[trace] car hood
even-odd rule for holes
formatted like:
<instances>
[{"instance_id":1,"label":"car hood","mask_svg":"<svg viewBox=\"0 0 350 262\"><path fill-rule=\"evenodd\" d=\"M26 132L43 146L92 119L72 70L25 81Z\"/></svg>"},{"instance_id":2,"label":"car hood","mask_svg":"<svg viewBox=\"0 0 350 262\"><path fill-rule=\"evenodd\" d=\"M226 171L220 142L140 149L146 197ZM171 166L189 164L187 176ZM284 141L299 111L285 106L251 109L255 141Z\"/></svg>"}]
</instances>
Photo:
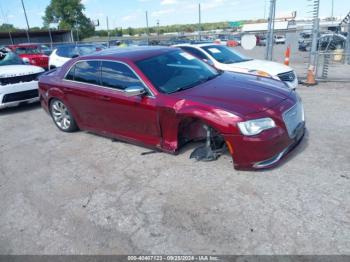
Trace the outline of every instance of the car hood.
<instances>
[{"instance_id":1,"label":"car hood","mask_svg":"<svg viewBox=\"0 0 350 262\"><path fill-rule=\"evenodd\" d=\"M19 57L24 58L32 59L36 59L43 58L48 59L48 56L43 54L20 54Z\"/></svg>"},{"instance_id":2,"label":"car hood","mask_svg":"<svg viewBox=\"0 0 350 262\"><path fill-rule=\"evenodd\" d=\"M254 75L226 72L221 75L211 80L192 88L178 92L173 94L180 99L185 99L196 103L203 104L226 110L240 116L244 116L253 113L261 112L273 107L281 102L291 96L292 91L287 88L283 82L269 78L253 76Z\"/></svg>"},{"instance_id":3,"label":"car hood","mask_svg":"<svg viewBox=\"0 0 350 262\"><path fill-rule=\"evenodd\" d=\"M44 71L44 69L40 67L29 65L6 65L4 66L0 66L0 78L14 77L17 76L27 75L40 73Z\"/></svg>"},{"instance_id":4,"label":"car hood","mask_svg":"<svg viewBox=\"0 0 350 262\"><path fill-rule=\"evenodd\" d=\"M220 63L220 68L218 69L230 71L232 70L235 71L235 69L239 68L243 68L251 70L259 70L264 71L268 73L273 76L275 76L278 74L288 72L293 70L292 68L283 64L270 61L253 59L248 61L238 63L228 64L224 64Z\"/></svg>"}]
</instances>

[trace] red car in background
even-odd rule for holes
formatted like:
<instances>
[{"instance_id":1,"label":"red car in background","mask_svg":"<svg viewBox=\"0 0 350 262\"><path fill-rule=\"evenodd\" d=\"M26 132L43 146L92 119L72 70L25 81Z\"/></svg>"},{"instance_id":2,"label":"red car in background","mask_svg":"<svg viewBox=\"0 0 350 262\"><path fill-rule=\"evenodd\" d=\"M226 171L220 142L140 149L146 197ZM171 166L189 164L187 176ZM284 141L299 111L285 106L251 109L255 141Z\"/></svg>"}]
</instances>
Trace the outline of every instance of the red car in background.
<instances>
[{"instance_id":1,"label":"red car in background","mask_svg":"<svg viewBox=\"0 0 350 262\"><path fill-rule=\"evenodd\" d=\"M195 57L177 48L155 47L136 47L101 51L97 53L72 59L61 67L43 74L39 80L39 94L42 106L51 115L54 122L59 129L66 132L82 129L175 154L188 142L204 140L203 145L192 151L191 158L205 161L214 160L226 150L231 154L235 169L252 169L267 168L273 166L300 142L303 136L305 127L303 106L299 97L295 91L289 89L283 82L269 78L245 74L218 71Z\"/></svg>"},{"instance_id":2,"label":"red car in background","mask_svg":"<svg viewBox=\"0 0 350 262\"><path fill-rule=\"evenodd\" d=\"M25 63L41 67L45 69L46 70L48 69L48 65L49 57L42 52L39 44L35 44L28 43L24 44L10 45L7 47L17 54Z\"/></svg>"}]
</instances>

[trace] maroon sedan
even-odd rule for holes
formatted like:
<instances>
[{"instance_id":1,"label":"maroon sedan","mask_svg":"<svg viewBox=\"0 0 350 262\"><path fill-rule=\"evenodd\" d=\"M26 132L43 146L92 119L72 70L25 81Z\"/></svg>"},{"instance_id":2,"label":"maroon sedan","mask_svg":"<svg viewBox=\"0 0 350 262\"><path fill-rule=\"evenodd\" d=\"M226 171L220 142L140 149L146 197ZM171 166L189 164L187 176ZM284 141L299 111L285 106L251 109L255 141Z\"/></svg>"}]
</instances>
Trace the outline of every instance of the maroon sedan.
<instances>
[{"instance_id":1,"label":"maroon sedan","mask_svg":"<svg viewBox=\"0 0 350 262\"><path fill-rule=\"evenodd\" d=\"M303 107L299 96L282 82L274 79L250 75L217 71L203 62L177 48L155 47L140 47L138 48L110 49L91 55L81 57L71 60L55 71L46 73L39 79L39 90L42 106L52 117L54 122L61 131L70 132L81 129L171 153L176 154L183 145L192 141L203 140L203 144L192 152L191 157L201 160L214 160L227 149L232 156L235 169L263 168L272 167L300 141L304 133L304 116Z\"/></svg>"}]
</instances>

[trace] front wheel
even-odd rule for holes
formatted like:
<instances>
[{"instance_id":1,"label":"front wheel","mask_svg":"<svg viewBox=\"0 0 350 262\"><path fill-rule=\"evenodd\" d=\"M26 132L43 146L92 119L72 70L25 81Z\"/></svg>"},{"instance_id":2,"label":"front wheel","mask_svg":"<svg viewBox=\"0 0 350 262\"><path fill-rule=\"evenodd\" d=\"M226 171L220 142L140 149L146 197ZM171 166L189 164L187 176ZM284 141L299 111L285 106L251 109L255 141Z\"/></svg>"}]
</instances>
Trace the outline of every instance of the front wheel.
<instances>
[{"instance_id":1,"label":"front wheel","mask_svg":"<svg viewBox=\"0 0 350 262\"><path fill-rule=\"evenodd\" d=\"M62 131L67 132L73 132L79 129L72 115L69 111L65 104L61 101L57 99L55 99L51 101L50 106L50 112L54 122L58 128Z\"/></svg>"}]
</instances>

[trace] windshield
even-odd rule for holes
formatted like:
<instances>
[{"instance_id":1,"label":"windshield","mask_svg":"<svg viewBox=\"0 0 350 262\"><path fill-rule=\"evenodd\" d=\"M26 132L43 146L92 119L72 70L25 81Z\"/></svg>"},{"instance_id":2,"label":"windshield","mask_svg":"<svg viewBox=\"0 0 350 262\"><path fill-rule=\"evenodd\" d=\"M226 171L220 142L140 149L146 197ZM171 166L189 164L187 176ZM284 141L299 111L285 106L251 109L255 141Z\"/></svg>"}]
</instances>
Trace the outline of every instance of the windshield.
<instances>
[{"instance_id":1,"label":"windshield","mask_svg":"<svg viewBox=\"0 0 350 262\"><path fill-rule=\"evenodd\" d=\"M62 46L58 48L56 52L58 56L69 58L70 58L81 55L86 55L95 52L97 47L93 45L79 46L75 46L71 45L73 46Z\"/></svg>"},{"instance_id":2,"label":"windshield","mask_svg":"<svg viewBox=\"0 0 350 262\"><path fill-rule=\"evenodd\" d=\"M174 51L168 53L136 62L136 64L158 90L164 93L172 93L193 87L199 84L210 80L219 75L218 71L191 55L182 51Z\"/></svg>"},{"instance_id":3,"label":"windshield","mask_svg":"<svg viewBox=\"0 0 350 262\"><path fill-rule=\"evenodd\" d=\"M11 65L21 65L25 63L15 54L15 53L5 49L0 49L0 66Z\"/></svg>"},{"instance_id":4,"label":"windshield","mask_svg":"<svg viewBox=\"0 0 350 262\"><path fill-rule=\"evenodd\" d=\"M36 47L17 47L15 51L18 54L39 54L41 53L39 49Z\"/></svg>"},{"instance_id":5,"label":"windshield","mask_svg":"<svg viewBox=\"0 0 350 262\"><path fill-rule=\"evenodd\" d=\"M213 46L202 46L201 48L205 50L208 53L216 60L221 63L227 64L243 62L251 60L251 59L245 57L239 53L225 46L215 45L211 45Z\"/></svg>"}]
</instances>

